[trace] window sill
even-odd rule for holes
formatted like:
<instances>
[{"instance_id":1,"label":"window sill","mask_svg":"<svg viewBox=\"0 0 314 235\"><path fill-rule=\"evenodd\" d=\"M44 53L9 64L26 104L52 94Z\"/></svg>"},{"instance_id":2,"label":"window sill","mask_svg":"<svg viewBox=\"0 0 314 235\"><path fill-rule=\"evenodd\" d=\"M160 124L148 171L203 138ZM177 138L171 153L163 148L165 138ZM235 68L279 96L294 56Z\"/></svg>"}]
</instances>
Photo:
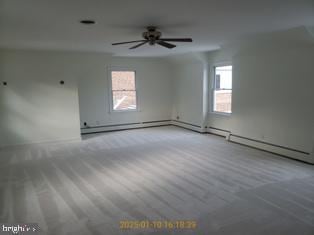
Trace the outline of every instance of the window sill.
<instances>
[{"instance_id":1,"label":"window sill","mask_svg":"<svg viewBox=\"0 0 314 235\"><path fill-rule=\"evenodd\" d=\"M129 113L138 112L142 112L138 109L133 109L135 110L110 110L109 113Z\"/></svg>"},{"instance_id":2,"label":"window sill","mask_svg":"<svg viewBox=\"0 0 314 235\"><path fill-rule=\"evenodd\" d=\"M219 112L215 111L211 111L210 114L213 114L223 116L230 117L232 113Z\"/></svg>"}]
</instances>

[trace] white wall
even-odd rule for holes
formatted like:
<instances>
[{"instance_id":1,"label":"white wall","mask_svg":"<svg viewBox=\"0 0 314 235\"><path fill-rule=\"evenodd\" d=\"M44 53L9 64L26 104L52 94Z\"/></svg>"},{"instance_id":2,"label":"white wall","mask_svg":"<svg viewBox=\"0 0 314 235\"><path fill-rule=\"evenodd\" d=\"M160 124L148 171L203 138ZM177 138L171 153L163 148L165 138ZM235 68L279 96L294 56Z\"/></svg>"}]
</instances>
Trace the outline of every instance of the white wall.
<instances>
[{"instance_id":1,"label":"white wall","mask_svg":"<svg viewBox=\"0 0 314 235\"><path fill-rule=\"evenodd\" d=\"M112 57L108 55L101 55L89 54L82 58L83 70L79 82L79 95L80 111L81 127L85 121L89 126L96 126L142 122L164 120L170 120L171 116L173 87L172 86L172 70L168 63L159 58L130 58ZM138 98L139 111L123 112L110 112L110 94L108 73L109 67L122 68L128 68L136 71L137 92Z\"/></svg>"},{"instance_id":2,"label":"white wall","mask_svg":"<svg viewBox=\"0 0 314 235\"><path fill-rule=\"evenodd\" d=\"M199 126L201 130L204 126L207 115L207 111L208 89L207 58L204 57L203 53L196 53L192 54L187 54L168 58L169 63L171 63L174 69L174 75L173 79L174 89L174 97L172 117L173 120L177 120Z\"/></svg>"},{"instance_id":3,"label":"white wall","mask_svg":"<svg viewBox=\"0 0 314 235\"><path fill-rule=\"evenodd\" d=\"M302 151L310 153L313 151L314 102L314 68L313 64L314 58L314 46L313 41L303 40L305 37L302 30L296 30L293 38L276 37L271 39L265 38L247 41L239 45L232 45L221 50L209 54L209 60L211 67L217 63L231 61L233 66L233 92L232 107L233 113L229 116L227 116L210 113L207 125L217 128L228 130L233 134ZM213 74L211 74L211 80L213 80Z\"/></svg>"},{"instance_id":4,"label":"white wall","mask_svg":"<svg viewBox=\"0 0 314 235\"><path fill-rule=\"evenodd\" d=\"M77 66L73 57L58 53L49 53L30 51L1 50L0 55L0 146L50 141L80 139L79 122L79 111L77 85L76 80L79 74L75 72ZM59 83L63 79L65 83L62 87ZM2 81L6 81L9 85L3 86Z\"/></svg>"},{"instance_id":5,"label":"white wall","mask_svg":"<svg viewBox=\"0 0 314 235\"><path fill-rule=\"evenodd\" d=\"M231 127L231 122L230 124L231 116L229 115L223 115L212 112L213 108L213 98L214 76L214 67L218 65L223 65L232 64L233 66L233 57L236 52L237 48L232 47L228 47L223 49L208 53L209 73L209 85L210 89L209 98L209 107L208 124L207 122L208 127L211 127L223 130L230 131ZM232 103L232 110L234 110L234 106ZM234 73L233 75L233 81L234 79Z\"/></svg>"},{"instance_id":6,"label":"white wall","mask_svg":"<svg viewBox=\"0 0 314 235\"><path fill-rule=\"evenodd\" d=\"M309 40L305 31L299 29L288 35L252 38L237 44L228 45L218 51L207 54L197 53L166 58L119 58L107 54L39 51L5 50L0 51L0 69L1 81L8 81L8 86L0 85L0 146L17 144L80 138L80 129L85 121L90 126L98 126L175 119L179 115L179 120L199 126L201 131L206 126L227 130L234 134L307 152L313 152L314 124L313 92L314 84L314 62L313 39ZM108 67L118 67L135 69L137 73L139 112L110 112L109 106ZM233 62L233 112L229 117L208 112L208 66L211 80L214 64ZM59 84L59 80L65 80L64 87Z\"/></svg>"},{"instance_id":7,"label":"white wall","mask_svg":"<svg viewBox=\"0 0 314 235\"><path fill-rule=\"evenodd\" d=\"M63 140L80 139L80 127L84 127L82 123L87 122L89 126L97 126L165 120L171 119L172 103L172 70L167 62L159 58L121 58L101 53L85 53L58 51L0 50L0 69L1 81L7 81L9 86L0 85L0 146ZM139 111L127 112L110 112L109 105L109 89L108 68L113 66L132 69L136 69ZM59 84L60 80L66 81L64 87Z\"/></svg>"},{"instance_id":8,"label":"white wall","mask_svg":"<svg viewBox=\"0 0 314 235\"><path fill-rule=\"evenodd\" d=\"M296 29L252 37L225 46L220 50L208 53L207 61L209 68L209 87L210 91L213 80L213 66L231 63L233 67L233 101L231 115L224 115L208 112L207 118L203 114L205 110L206 85L206 71L206 67L198 57L191 54L172 58L175 70L174 84L175 96L174 100L173 117L180 116L179 120L202 126L202 118L206 118L204 126L212 127L217 129L225 130L240 136L309 153L313 152L314 120L314 91L314 68L313 64L314 58L314 40L303 27ZM261 145L254 146L307 161L308 155L304 158L297 153L280 151L274 147L268 148ZM212 103L212 95L209 91L209 108ZM253 145L253 143L242 143Z\"/></svg>"},{"instance_id":9,"label":"white wall","mask_svg":"<svg viewBox=\"0 0 314 235\"><path fill-rule=\"evenodd\" d=\"M309 152L312 150L312 135L311 130L314 124L314 94L313 90L314 86L314 68L313 64L314 58L314 50L300 49L294 50L275 53L261 54L257 57L248 55L241 55L234 57L234 74L233 103L234 111L232 117L232 122L231 131L240 135L281 145Z\"/></svg>"}]
</instances>

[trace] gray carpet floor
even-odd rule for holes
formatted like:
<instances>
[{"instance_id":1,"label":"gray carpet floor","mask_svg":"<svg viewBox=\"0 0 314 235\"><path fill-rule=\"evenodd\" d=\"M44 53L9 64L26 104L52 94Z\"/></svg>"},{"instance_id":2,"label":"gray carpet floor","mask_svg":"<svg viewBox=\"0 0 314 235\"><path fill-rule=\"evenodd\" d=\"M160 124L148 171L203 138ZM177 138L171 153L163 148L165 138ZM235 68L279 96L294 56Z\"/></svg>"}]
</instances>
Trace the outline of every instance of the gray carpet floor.
<instances>
[{"instance_id":1,"label":"gray carpet floor","mask_svg":"<svg viewBox=\"0 0 314 235\"><path fill-rule=\"evenodd\" d=\"M169 126L116 132L84 136L83 142L52 144L46 144L0 149L0 223L38 223L42 234L198 234L227 234L252 235L257 234L314 235L314 166L306 164L240 145L227 142L222 138L214 135L204 135L176 127ZM123 230L119 229L120 221L171 221L192 220L197 222L197 229L135 229Z\"/></svg>"}]
</instances>

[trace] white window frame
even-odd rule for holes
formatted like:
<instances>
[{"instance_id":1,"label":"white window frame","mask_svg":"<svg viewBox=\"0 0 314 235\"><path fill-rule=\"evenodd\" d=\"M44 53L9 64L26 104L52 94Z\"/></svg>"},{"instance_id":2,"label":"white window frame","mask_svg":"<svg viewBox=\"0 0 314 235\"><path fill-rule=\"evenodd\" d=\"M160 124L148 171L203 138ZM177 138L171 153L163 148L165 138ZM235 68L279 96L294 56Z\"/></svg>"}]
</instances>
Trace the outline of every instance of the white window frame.
<instances>
[{"instance_id":1,"label":"white window frame","mask_svg":"<svg viewBox=\"0 0 314 235\"><path fill-rule=\"evenodd\" d=\"M115 113L132 112L136 112L140 111L139 108L138 94L137 79L137 74L135 69L134 68L118 67L110 67L108 70L109 89L109 102L110 112ZM112 80L112 72L114 72L115 71L123 71L134 72L135 78L135 85L136 103L136 109L116 110L114 110L113 99Z\"/></svg>"},{"instance_id":2,"label":"white window frame","mask_svg":"<svg viewBox=\"0 0 314 235\"><path fill-rule=\"evenodd\" d=\"M232 97L231 100L231 113L215 111L214 109L215 105L215 93L216 87L215 89L216 77L215 79L216 71L216 67L231 66L232 66L232 87L231 92L232 90L232 94L231 98L233 95L233 66L231 62L222 62L220 63L216 63L212 66L212 70L211 75L212 75L211 84L211 96L212 100L210 103L210 113L226 116L230 116L231 115L233 111L232 110Z\"/></svg>"}]
</instances>

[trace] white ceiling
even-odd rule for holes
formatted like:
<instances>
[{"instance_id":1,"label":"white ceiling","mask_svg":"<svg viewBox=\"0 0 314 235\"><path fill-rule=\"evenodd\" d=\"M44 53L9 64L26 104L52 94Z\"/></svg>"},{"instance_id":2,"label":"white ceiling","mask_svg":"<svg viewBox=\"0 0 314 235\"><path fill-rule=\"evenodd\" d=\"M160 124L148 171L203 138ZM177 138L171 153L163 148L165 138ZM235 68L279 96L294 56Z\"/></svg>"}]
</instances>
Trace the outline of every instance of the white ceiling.
<instances>
[{"instance_id":1,"label":"white ceiling","mask_svg":"<svg viewBox=\"0 0 314 235\"><path fill-rule=\"evenodd\" d=\"M112 0L0 0L0 47L9 48L23 48L92 51L105 52L123 56L160 56L190 52L215 50L221 45L248 35L288 29L304 25L309 26L314 25L314 0L240 0L234 1L226 0ZM155 25L159 27L165 37L193 37L194 43L178 43L175 49L170 50L157 46L152 47L147 45L135 50L129 50L130 45L112 46L112 42L135 40L141 39L141 34L147 25ZM80 19L95 19L98 24L89 26L78 24Z\"/></svg>"}]
</instances>

